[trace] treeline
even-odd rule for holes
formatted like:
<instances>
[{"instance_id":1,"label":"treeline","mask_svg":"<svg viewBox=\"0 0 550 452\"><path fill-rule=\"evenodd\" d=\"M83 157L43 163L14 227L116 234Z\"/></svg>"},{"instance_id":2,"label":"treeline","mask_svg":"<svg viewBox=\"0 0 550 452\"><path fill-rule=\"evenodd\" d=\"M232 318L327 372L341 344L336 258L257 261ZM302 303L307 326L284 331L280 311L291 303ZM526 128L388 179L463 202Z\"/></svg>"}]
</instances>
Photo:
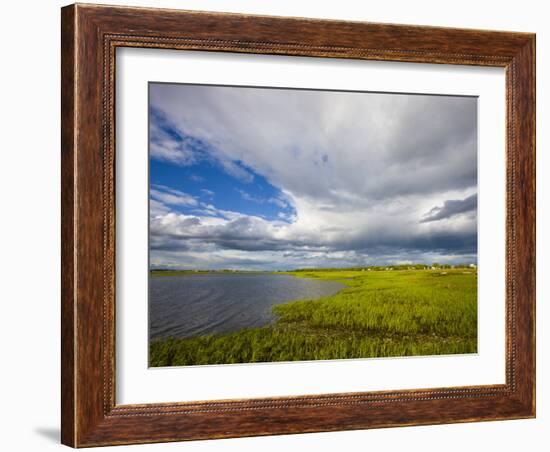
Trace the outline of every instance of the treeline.
<instances>
[{"instance_id":1,"label":"treeline","mask_svg":"<svg viewBox=\"0 0 550 452\"><path fill-rule=\"evenodd\" d=\"M472 267L476 268L476 264L471 264L463 263L454 265L434 263L432 264L407 264L395 265L354 267L338 268L303 268L292 270L292 272L330 271L376 271L399 270L419 270L442 269L471 269Z\"/></svg>"}]
</instances>

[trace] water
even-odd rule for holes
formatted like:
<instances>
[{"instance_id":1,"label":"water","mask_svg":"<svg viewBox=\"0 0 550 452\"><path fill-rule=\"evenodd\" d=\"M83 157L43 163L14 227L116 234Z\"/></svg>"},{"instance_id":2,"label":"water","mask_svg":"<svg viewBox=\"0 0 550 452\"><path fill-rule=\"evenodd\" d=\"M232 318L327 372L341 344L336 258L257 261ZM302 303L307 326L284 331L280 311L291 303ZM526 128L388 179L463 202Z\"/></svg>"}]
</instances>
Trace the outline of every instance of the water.
<instances>
[{"instance_id":1,"label":"water","mask_svg":"<svg viewBox=\"0 0 550 452\"><path fill-rule=\"evenodd\" d=\"M150 288L149 315L150 335L152 339L164 337L186 337L216 333L226 333L248 328L264 326L272 322L271 306L299 299L313 299L335 294L344 286L338 282L299 278L287 275L265 274L202 274L197 275L151 277L149 280Z\"/></svg>"}]
</instances>

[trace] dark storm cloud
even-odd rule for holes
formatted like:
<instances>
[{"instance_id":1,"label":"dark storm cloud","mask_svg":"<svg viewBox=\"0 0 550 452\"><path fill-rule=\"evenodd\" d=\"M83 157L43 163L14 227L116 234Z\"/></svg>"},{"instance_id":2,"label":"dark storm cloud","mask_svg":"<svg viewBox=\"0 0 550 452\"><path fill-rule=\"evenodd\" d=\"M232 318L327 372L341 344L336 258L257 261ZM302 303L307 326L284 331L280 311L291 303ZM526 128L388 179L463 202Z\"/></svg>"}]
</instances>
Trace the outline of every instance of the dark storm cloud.
<instances>
[{"instance_id":1,"label":"dark storm cloud","mask_svg":"<svg viewBox=\"0 0 550 452\"><path fill-rule=\"evenodd\" d=\"M381 229L375 234L370 234L361 229L353 234L338 234L330 240L323 234L300 237L285 236L277 237L277 228L271 228L268 221L255 217L240 217L215 226L203 225L197 217L187 218L177 221L179 225L172 224L168 227L160 227L154 221L151 227L151 249L159 251L176 250L184 251L191 250L198 251L200 246L209 246L209 250L223 249L251 252L280 252L299 251L305 253L324 251L338 252L343 251L355 251L361 254L387 253L392 249L401 253L412 252L432 252L461 255L475 253L477 246L477 234L475 223L468 223L462 227L451 230L422 231L412 234L408 233L402 228L397 227Z\"/></svg>"},{"instance_id":2,"label":"dark storm cloud","mask_svg":"<svg viewBox=\"0 0 550 452\"><path fill-rule=\"evenodd\" d=\"M436 206L429 211L421 221L423 223L431 222L450 218L456 215L477 210L477 193L462 200L449 200L445 201L442 207Z\"/></svg>"}]
</instances>

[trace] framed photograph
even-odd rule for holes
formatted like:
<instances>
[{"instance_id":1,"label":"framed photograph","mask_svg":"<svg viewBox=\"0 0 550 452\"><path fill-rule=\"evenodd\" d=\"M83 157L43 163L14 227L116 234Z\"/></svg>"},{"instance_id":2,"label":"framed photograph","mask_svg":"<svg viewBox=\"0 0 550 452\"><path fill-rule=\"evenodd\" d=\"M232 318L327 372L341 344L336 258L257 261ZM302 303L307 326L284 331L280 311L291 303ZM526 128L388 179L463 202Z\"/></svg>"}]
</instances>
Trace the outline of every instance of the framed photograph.
<instances>
[{"instance_id":1,"label":"framed photograph","mask_svg":"<svg viewBox=\"0 0 550 452\"><path fill-rule=\"evenodd\" d=\"M62 8L62 443L78 447L524 418L535 417L535 38L534 34L77 4Z\"/></svg>"}]
</instances>

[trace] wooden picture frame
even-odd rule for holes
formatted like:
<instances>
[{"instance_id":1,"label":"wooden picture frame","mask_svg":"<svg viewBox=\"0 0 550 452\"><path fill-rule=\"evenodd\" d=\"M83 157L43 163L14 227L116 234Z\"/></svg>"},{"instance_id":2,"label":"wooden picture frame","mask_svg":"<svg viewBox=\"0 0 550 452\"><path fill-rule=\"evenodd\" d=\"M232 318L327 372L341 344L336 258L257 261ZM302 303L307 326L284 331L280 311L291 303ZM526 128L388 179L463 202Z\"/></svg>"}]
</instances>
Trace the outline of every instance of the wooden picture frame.
<instances>
[{"instance_id":1,"label":"wooden picture frame","mask_svg":"<svg viewBox=\"0 0 550 452\"><path fill-rule=\"evenodd\" d=\"M396 426L527 418L535 417L535 34L321 20L75 4L62 9L62 390L62 443L76 447L359 429ZM506 71L506 384L499 385L317 395L308 396L134 405L115 404L115 104L115 50L119 47L136 47L303 56L503 67Z\"/></svg>"}]
</instances>

